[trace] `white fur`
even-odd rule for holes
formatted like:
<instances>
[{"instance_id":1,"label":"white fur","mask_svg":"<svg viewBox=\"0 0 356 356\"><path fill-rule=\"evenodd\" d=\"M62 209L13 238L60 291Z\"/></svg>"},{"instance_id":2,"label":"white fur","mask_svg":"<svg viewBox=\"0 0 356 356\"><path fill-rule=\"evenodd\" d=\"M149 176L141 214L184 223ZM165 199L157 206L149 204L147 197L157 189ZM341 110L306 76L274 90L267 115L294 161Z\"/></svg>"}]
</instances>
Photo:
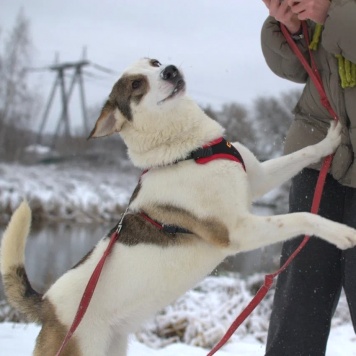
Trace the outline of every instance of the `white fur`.
<instances>
[{"instance_id":1,"label":"white fur","mask_svg":"<svg viewBox=\"0 0 356 356\"><path fill-rule=\"evenodd\" d=\"M284 182L303 168L333 152L340 142L340 127L332 125L326 138L318 144L289 155L260 163L250 151L238 143L234 143L245 161L246 173L241 164L226 160L216 160L204 165L198 165L192 160L171 164L184 157L191 151L223 135L223 128L203 113L196 104L183 93L163 102L161 101L172 92L172 86L161 79L160 73L164 67L155 68L149 65L147 60L141 60L126 71L125 75L146 74L150 84L150 90L138 104L131 103L133 120L129 121L116 109L113 114L116 119L116 126L128 147L128 153L136 166L151 169L141 178L141 189L130 205L130 211L134 213L154 206L174 206L187 212L198 221L215 220L227 228L229 243L226 247L210 243L201 236L196 236L188 243L163 247L158 244L139 244L131 247L117 242L105 266L87 313L75 334L75 338L79 344L83 356L126 355L127 335L132 332L147 318L171 302L196 284L227 256L282 241L300 234L317 235L341 248L347 248L356 245L356 230L309 213L299 213L266 217L256 216L251 213L251 201ZM80 266L67 272L50 288L45 296L56 308L56 315L67 328L72 322L83 291L88 279L100 258L108 243L107 239L99 242L92 255ZM100 136L105 133L100 126Z\"/></svg>"},{"instance_id":2,"label":"white fur","mask_svg":"<svg viewBox=\"0 0 356 356\"><path fill-rule=\"evenodd\" d=\"M27 201L23 201L12 216L9 224L5 231L1 242L0 259L0 266L1 274L4 275L9 272L10 267L22 264L25 258L25 248L26 240L30 230L31 222L31 211ZM16 245L14 242L14 235L16 238Z\"/></svg>"}]
</instances>

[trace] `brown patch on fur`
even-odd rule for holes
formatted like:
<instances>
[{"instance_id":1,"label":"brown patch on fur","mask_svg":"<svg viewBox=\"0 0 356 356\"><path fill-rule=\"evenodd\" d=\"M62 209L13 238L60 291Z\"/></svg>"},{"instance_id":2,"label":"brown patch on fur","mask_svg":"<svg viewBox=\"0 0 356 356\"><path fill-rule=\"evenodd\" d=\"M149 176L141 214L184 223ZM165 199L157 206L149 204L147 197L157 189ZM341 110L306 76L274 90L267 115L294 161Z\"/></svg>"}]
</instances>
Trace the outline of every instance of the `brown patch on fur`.
<instances>
[{"instance_id":1,"label":"brown patch on fur","mask_svg":"<svg viewBox=\"0 0 356 356\"><path fill-rule=\"evenodd\" d=\"M191 231L207 242L220 247L227 247L229 244L229 235L227 227L221 222L214 218L204 219L199 219L188 211L181 208L169 205L163 205L159 206L155 206L146 210L147 214L152 218L164 223L179 226Z\"/></svg>"},{"instance_id":2,"label":"brown patch on fur","mask_svg":"<svg viewBox=\"0 0 356 356\"><path fill-rule=\"evenodd\" d=\"M15 308L22 313L25 314L29 321L36 322L41 322L41 317L42 295L35 291L32 287L28 279L25 269L23 265L16 266L9 267L9 272L2 276L5 293L9 303Z\"/></svg>"},{"instance_id":3,"label":"brown patch on fur","mask_svg":"<svg viewBox=\"0 0 356 356\"><path fill-rule=\"evenodd\" d=\"M65 337L68 330L62 323L60 323L56 315L55 308L46 298L43 302L43 315L42 328L37 338L36 342L36 346L34 352L34 356L51 356L55 355L58 351ZM80 351L79 346L74 334L66 346L61 353L61 356L84 356Z\"/></svg>"},{"instance_id":4,"label":"brown patch on fur","mask_svg":"<svg viewBox=\"0 0 356 356\"><path fill-rule=\"evenodd\" d=\"M127 214L124 219L123 226L118 239L118 242L126 245L133 246L140 244L152 244L166 247L190 242L197 237L193 234L170 234L162 231L142 217L140 214ZM107 238L111 237L112 233L116 230L117 226L116 226L108 233Z\"/></svg>"},{"instance_id":5,"label":"brown patch on fur","mask_svg":"<svg viewBox=\"0 0 356 356\"><path fill-rule=\"evenodd\" d=\"M30 321L42 324L42 328L36 341L36 346L34 352L34 356L52 356L56 354L67 332L67 328L59 322L52 304L39 293L33 289L28 279L25 269L23 265L10 267L9 272L3 275L3 282L6 295L9 303L14 307L25 315ZM60 355L63 356L83 356L80 351L74 336Z\"/></svg>"},{"instance_id":6,"label":"brown patch on fur","mask_svg":"<svg viewBox=\"0 0 356 356\"><path fill-rule=\"evenodd\" d=\"M170 234L162 231L154 225L145 219L139 214L129 214L125 216L122 229L119 237L118 242L131 246L139 244L154 244L166 247L178 244L191 243L198 237L211 244L226 248L229 244L228 231L225 225L213 218L200 220L183 209L171 206L163 205L145 209L145 213L151 218L161 223L178 226L193 232L191 233L184 233ZM107 236L109 238L116 229L115 226Z\"/></svg>"},{"instance_id":7,"label":"brown patch on fur","mask_svg":"<svg viewBox=\"0 0 356 356\"><path fill-rule=\"evenodd\" d=\"M143 75L139 74L137 75L127 75L120 78L115 84L110 95L110 101L114 102L123 115L130 121L133 119L132 113L130 105L131 101L135 102L137 104L141 101L143 97L149 90L149 84L147 78Z\"/></svg>"}]
</instances>

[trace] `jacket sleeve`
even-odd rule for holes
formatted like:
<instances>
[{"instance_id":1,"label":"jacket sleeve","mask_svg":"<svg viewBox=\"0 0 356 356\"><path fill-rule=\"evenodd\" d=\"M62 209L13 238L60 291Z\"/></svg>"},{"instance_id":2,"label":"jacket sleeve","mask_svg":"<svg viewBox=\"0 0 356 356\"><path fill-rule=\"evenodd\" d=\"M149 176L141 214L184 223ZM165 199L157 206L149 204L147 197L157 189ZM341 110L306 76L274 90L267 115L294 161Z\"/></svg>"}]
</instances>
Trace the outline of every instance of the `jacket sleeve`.
<instances>
[{"instance_id":1,"label":"jacket sleeve","mask_svg":"<svg viewBox=\"0 0 356 356\"><path fill-rule=\"evenodd\" d=\"M333 54L340 54L345 58L354 63L356 63L356 0L333 0L330 7L326 21L325 21L322 40L322 44L326 51Z\"/></svg>"},{"instance_id":2,"label":"jacket sleeve","mask_svg":"<svg viewBox=\"0 0 356 356\"><path fill-rule=\"evenodd\" d=\"M308 76L305 70L297 57L289 46L280 28L279 23L274 18L269 16L263 24L261 34L261 43L262 51L268 66L278 76L297 83L305 83ZM308 49L303 40L298 41L298 46L302 51L303 54L307 57L309 56Z\"/></svg>"}]
</instances>

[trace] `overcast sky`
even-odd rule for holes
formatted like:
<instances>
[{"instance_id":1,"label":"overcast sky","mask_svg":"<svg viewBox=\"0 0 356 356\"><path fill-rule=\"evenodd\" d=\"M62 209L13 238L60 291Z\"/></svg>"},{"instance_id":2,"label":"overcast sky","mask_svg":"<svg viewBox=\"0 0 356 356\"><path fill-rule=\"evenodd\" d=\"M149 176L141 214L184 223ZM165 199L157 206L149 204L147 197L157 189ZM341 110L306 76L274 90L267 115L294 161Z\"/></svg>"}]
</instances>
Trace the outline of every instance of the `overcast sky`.
<instances>
[{"instance_id":1,"label":"overcast sky","mask_svg":"<svg viewBox=\"0 0 356 356\"><path fill-rule=\"evenodd\" d=\"M133 62L142 57L151 57L159 59L163 63L172 63L180 66L185 74L189 94L203 105L209 104L218 109L222 103L237 102L249 106L257 96L278 95L282 92L299 86L277 77L266 66L260 47L260 27L269 12L261 0L90 0L0 0L0 26L4 32L8 31L13 25L19 10L23 8L25 15L31 20L31 33L35 49L32 65L37 68L54 64L55 53L59 53L59 62L78 60L82 58L83 47L87 47L87 59L95 63L116 71L116 75L103 73L92 67L85 68L93 76L86 78L85 85L88 106L103 102L120 72ZM45 71L31 73L33 80L40 84L45 103L54 79L53 72ZM73 96L73 105L77 102Z\"/></svg>"}]
</instances>

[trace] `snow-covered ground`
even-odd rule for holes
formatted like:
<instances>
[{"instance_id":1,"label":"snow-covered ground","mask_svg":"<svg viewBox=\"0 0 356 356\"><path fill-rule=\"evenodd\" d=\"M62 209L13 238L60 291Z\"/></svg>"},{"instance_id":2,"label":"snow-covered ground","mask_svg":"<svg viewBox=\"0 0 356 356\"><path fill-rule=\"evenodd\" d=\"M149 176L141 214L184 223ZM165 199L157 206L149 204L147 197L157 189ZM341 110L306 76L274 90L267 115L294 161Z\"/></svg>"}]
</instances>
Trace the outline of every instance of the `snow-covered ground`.
<instances>
[{"instance_id":1,"label":"snow-covered ground","mask_svg":"<svg viewBox=\"0 0 356 356\"><path fill-rule=\"evenodd\" d=\"M0 343L1 347L0 352L1 356L28 356L32 355L35 339L39 331L39 327L33 324L24 324L0 323ZM159 349L153 349L139 342L133 336L129 346L128 356L206 356L209 350L181 343L175 343ZM332 329L327 349L326 356L356 356L356 338L351 325L345 324ZM257 342L254 338L246 337L230 343L225 346L221 351L217 352L216 356L260 356L264 355L264 345Z\"/></svg>"},{"instance_id":2,"label":"snow-covered ground","mask_svg":"<svg viewBox=\"0 0 356 356\"><path fill-rule=\"evenodd\" d=\"M254 275L245 280L239 279L237 275L231 275L220 277L209 276L194 289L190 291L152 318L141 330L131 337L128 356L147 356L151 355L168 356L205 356L212 347L223 335L231 323L250 300L252 296L251 292L261 285L262 275ZM220 352L216 355L225 356L239 355L250 356L263 356L264 352L268 323L273 293L269 292L267 296L251 315L240 327ZM326 355L331 356L356 356L356 336L351 325L346 299L343 293L334 317ZM36 336L39 331L39 327L32 324L15 324L6 322L0 324L0 355L7 356L30 356Z\"/></svg>"},{"instance_id":3,"label":"snow-covered ground","mask_svg":"<svg viewBox=\"0 0 356 356\"><path fill-rule=\"evenodd\" d=\"M39 331L38 327L32 324L22 324L2 323L0 326L0 339L1 349L0 354L3 356L30 356L34 346L35 339ZM152 349L132 338L130 343L128 356L207 356L208 350L180 343L176 343L160 349ZM356 340L351 327L347 325L343 325L332 330L327 351L325 356L356 356ZM264 355L264 346L258 343L253 339L246 338L229 344L222 350L216 353L217 356L260 356Z\"/></svg>"}]
</instances>

